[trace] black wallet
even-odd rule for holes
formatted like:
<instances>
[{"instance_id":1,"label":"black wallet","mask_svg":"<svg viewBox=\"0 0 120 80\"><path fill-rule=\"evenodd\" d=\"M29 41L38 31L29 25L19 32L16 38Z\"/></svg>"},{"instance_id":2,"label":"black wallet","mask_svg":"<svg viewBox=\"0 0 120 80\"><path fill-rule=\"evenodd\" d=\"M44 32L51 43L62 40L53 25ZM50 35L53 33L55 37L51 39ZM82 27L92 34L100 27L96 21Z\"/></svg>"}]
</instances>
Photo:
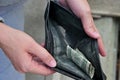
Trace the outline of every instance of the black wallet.
<instances>
[{"instance_id":1,"label":"black wallet","mask_svg":"<svg viewBox=\"0 0 120 80\"><path fill-rule=\"evenodd\" d=\"M55 59L57 63L57 66L54 68L53 69L58 72L65 75L75 79L76 80L106 80L106 77L102 70L99 58L99 54L97 40L94 39L88 36L85 32L82 25L81 20L77 17L69 10L63 7L57 3L53 1L49 1L45 13L45 47L49 52Z\"/></svg>"}]
</instances>

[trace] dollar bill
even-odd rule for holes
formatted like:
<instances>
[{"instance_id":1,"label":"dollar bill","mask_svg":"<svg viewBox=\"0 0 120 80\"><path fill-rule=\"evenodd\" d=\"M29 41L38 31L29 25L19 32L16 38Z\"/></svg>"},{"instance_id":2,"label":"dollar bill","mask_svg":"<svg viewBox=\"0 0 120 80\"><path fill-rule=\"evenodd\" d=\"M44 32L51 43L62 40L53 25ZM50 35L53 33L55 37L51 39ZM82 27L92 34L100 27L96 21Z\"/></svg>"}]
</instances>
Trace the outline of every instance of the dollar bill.
<instances>
[{"instance_id":1,"label":"dollar bill","mask_svg":"<svg viewBox=\"0 0 120 80\"><path fill-rule=\"evenodd\" d=\"M69 58L81 69L92 78L94 75L95 70L93 66L89 60L87 60L87 58L81 53L83 52L81 52L77 49L73 49L69 46L67 46L67 53L66 51L68 58Z\"/></svg>"}]
</instances>

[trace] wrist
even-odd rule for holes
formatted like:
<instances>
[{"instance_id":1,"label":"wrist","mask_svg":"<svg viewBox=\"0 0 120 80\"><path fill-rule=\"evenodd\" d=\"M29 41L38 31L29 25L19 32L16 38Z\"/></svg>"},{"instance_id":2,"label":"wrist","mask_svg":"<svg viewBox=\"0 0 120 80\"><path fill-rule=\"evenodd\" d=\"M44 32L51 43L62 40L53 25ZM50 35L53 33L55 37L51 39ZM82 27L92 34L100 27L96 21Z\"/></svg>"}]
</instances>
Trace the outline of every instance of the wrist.
<instances>
[{"instance_id":1,"label":"wrist","mask_svg":"<svg viewBox=\"0 0 120 80\"><path fill-rule=\"evenodd\" d=\"M4 43L5 44L8 38L9 38L8 35L9 35L11 30L13 29L3 23L0 23L0 49Z\"/></svg>"}]
</instances>

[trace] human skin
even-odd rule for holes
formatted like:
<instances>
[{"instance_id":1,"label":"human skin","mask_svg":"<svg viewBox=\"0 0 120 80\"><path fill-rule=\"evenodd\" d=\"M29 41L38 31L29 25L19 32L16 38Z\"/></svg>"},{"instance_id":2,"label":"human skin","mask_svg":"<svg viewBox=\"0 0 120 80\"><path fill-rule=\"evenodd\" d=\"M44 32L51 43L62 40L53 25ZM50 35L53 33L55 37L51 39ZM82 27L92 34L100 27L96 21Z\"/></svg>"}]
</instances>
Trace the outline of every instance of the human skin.
<instances>
[{"instance_id":1,"label":"human skin","mask_svg":"<svg viewBox=\"0 0 120 80\"><path fill-rule=\"evenodd\" d=\"M18 69L18 71L23 73L28 72L44 75L48 75L54 73L54 71L53 71L44 65L45 64L51 67L55 67L56 65L56 63L53 57L49 54L47 50L46 50L36 42L30 36L23 32L12 28L4 24L0 23L0 28L1 26L0 32L1 36L0 34L0 46L5 53L9 58L14 66L17 71ZM37 61L33 58L38 57L41 61L41 63Z\"/></svg>"},{"instance_id":2,"label":"human skin","mask_svg":"<svg viewBox=\"0 0 120 80\"><path fill-rule=\"evenodd\" d=\"M55 67L56 65L56 61L54 59L46 49L37 43L34 39L24 32L14 29L9 26L4 24L5 23L0 23L0 47L5 53L8 57L17 71L24 73L28 72L43 75L49 75L54 73L54 71L49 68L50 67ZM92 37L98 40L99 49L102 56L105 56L106 54L104 48L104 47L101 36L100 35L94 24L94 22L91 13L90 8L87 2L87 0L60 0L59 3L67 8L71 9L81 20L83 24L85 32L91 37ZM47 67L48 65L49 67Z\"/></svg>"}]
</instances>

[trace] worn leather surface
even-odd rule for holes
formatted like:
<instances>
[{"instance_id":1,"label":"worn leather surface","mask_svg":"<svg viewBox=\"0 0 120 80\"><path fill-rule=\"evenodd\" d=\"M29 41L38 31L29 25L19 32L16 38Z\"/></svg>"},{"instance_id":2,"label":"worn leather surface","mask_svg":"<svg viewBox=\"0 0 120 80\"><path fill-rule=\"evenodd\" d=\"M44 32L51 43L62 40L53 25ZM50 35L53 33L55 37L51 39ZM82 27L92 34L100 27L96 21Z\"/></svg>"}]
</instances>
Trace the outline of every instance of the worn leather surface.
<instances>
[{"instance_id":1,"label":"worn leather surface","mask_svg":"<svg viewBox=\"0 0 120 80\"><path fill-rule=\"evenodd\" d=\"M77 80L106 80L106 77L102 70L99 58L99 54L97 42L95 39L91 38L85 33L81 22L79 18L78 18L70 11L64 8L58 4L52 1L50 1L47 6L45 14L45 30L46 34L45 41L45 47L51 54L55 59L57 62L57 66L53 69L60 73L68 76ZM66 53L67 48L68 44L73 50L78 49L82 52L82 53L91 63L94 66L95 70L94 76L92 78L83 70L77 65L68 57Z\"/></svg>"}]
</instances>

